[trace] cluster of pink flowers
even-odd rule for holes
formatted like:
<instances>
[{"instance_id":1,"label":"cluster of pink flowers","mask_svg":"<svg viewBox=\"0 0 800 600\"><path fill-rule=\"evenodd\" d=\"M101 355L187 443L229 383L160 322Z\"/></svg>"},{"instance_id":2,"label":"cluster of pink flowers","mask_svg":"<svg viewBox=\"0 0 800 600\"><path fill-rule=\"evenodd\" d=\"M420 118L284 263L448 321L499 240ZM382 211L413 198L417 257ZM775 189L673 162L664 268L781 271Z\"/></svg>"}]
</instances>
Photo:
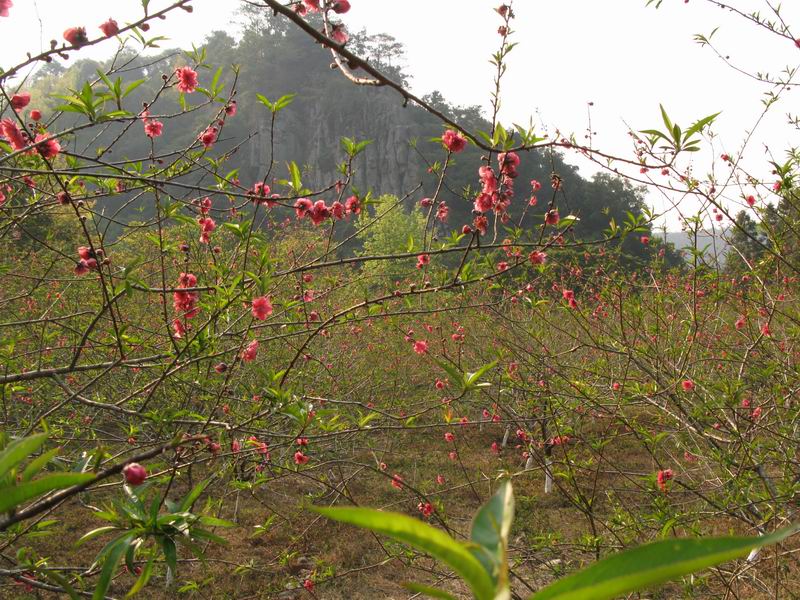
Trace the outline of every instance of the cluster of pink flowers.
<instances>
[{"instance_id":1,"label":"cluster of pink flowers","mask_svg":"<svg viewBox=\"0 0 800 600\"><path fill-rule=\"evenodd\" d=\"M269 186L262 182L257 182L247 192L247 198L257 205L265 204L269 208L273 207L276 203L273 199L278 197L277 193L269 196L271 190Z\"/></svg>"},{"instance_id":2,"label":"cluster of pink flowers","mask_svg":"<svg viewBox=\"0 0 800 600\"><path fill-rule=\"evenodd\" d=\"M535 250L530 253L528 257L531 264L535 266L541 265L546 262L547 254L544 252Z\"/></svg>"},{"instance_id":3,"label":"cluster of pink flowers","mask_svg":"<svg viewBox=\"0 0 800 600\"><path fill-rule=\"evenodd\" d=\"M3 119L0 123L0 131L5 139L9 142L13 150L17 151L26 148L31 142L29 136L20 130L18 126L10 119ZM46 131L43 131L36 135L33 141L35 151L41 156L46 159L51 160L57 157L61 150L61 146L56 138L52 138Z\"/></svg>"},{"instance_id":4,"label":"cluster of pink flowers","mask_svg":"<svg viewBox=\"0 0 800 600\"><path fill-rule=\"evenodd\" d=\"M570 308L577 309L578 307L577 301L576 301L574 292L573 290L563 289L562 292L562 296L564 300L566 300Z\"/></svg>"},{"instance_id":5,"label":"cluster of pink flowers","mask_svg":"<svg viewBox=\"0 0 800 600\"><path fill-rule=\"evenodd\" d=\"M208 216L212 205L211 199L208 196L199 202L195 201L200 207L201 215L197 221L200 227L201 234L199 239L200 243L207 244L210 242L210 235L216 228L216 223L212 217Z\"/></svg>"},{"instance_id":6,"label":"cluster of pink flowers","mask_svg":"<svg viewBox=\"0 0 800 600\"><path fill-rule=\"evenodd\" d=\"M474 202L474 210L480 213L486 213L492 210L499 215L503 223L507 223L509 219L508 210L514 195L513 186L513 181L518 175L517 169L520 163L520 157L514 152L500 153L498 157L499 169L499 178L490 165L484 165L479 168L479 177L481 184L481 190ZM480 217L475 219L474 226L485 235L485 226L477 221Z\"/></svg>"},{"instance_id":7,"label":"cluster of pink flowers","mask_svg":"<svg viewBox=\"0 0 800 600\"><path fill-rule=\"evenodd\" d=\"M179 314L173 321L173 329L176 338L182 338L185 334L186 330L182 319L187 319L192 318L198 314L200 309L197 305L199 298L199 293L196 291L187 291L186 288L194 288L197 284L197 279L195 275L191 273L181 273L179 279L178 290L173 292L173 308Z\"/></svg>"},{"instance_id":8,"label":"cluster of pink flowers","mask_svg":"<svg viewBox=\"0 0 800 600\"><path fill-rule=\"evenodd\" d=\"M97 269L98 264L95 252L90 247L82 246L77 249L79 260L74 269L74 273L80 276L84 275L90 271Z\"/></svg>"},{"instance_id":9,"label":"cluster of pink flowers","mask_svg":"<svg viewBox=\"0 0 800 600\"><path fill-rule=\"evenodd\" d=\"M422 269L430 263L430 255L424 253L417 256L417 260L416 269Z\"/></svg>"},{"instance_id":10,"label":"cluster of pink flowers","mask_svg":"<svg viewBox=\"0 0 800 600\"><path fill-rule=\"evenodd\" d=\"M324 200L318 200L314 202L307 198L301 198L296 201L294 205L295 212L298 219L308 217L314 225L319 225L329 218L340 220L351 214L360 214L360 202L356 196L350 196L343 205L340 201L335 201L331 206L327 206Z\"/></svg>"},{"instance_id":11,"label":"cluster of pink flowers","mask_svg":"<svg viewBox=\"0 0 800 600\"><path fill-rule=\"evenodd\" d=\"M9 10L13 5L13 0L0 0L0 17L9 17Z\"/></svg>"}]
</instances>

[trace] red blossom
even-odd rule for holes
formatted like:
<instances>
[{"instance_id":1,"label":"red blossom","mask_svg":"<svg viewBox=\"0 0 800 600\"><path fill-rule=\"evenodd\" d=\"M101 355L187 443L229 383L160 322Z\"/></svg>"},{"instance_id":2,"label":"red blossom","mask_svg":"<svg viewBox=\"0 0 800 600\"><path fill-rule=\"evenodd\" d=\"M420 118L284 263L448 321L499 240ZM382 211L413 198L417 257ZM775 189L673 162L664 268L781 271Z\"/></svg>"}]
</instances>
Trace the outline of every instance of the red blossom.
<instances>
[{"instance_id":1,"label":"red blossom","mask_svg":"<svg viewBox=\"0 0 800 600\"><path fill-rule=\"evenodd\" d=\"M0 17L9 17L9 10L13 5L13 0L0 0Z\"/></svg>"},{"instance_id":2,"label":"red blossom","mask_svg":"<svg viewBox=\"0 0 800 600\"><path fill-rule=\"evenodd\" d=\"M189 67L187 66L176 69L176 75L178 79L178 90L182 93L190 93L194 92L198 84L198 76L196 71Z\"/></svg>"},{"instance_id":3,"label":"red blossom","mask_svg":"<svg viewBox=\"0 0 800 600\"><path fill-rule=\"evenodd\" d=\"M241 357L244 362L250 362L256 359L259 346L258 340L252 340L241 353Z\"/></svg>"},{"instance_id":4,"label":"red blossom","mask_svg":"<svg viewBox=\"0 0 800 600\"><path fill-rule=\"evenodd\" d=\"M61 147L57 139L53 138L46 132L37 135L34 139L36 150L44 159L51 160L55 158L61 151Z\"/></svg>"},{"instance_id":5,"label":"red blossom","mask_svg":"<svg viewBox=\"0 0 800 600\"><path fill-rule=\"evenodd\" d=\"M26 107L30 103L31 99L30 93L26 92L19 92L21 93L14 94L11 98L10 103L12 107L15 111L19 111Z\"/></svg>"},{"instance_id":6,"label":"red blossom","mask_svg":"<svg viewBox=\"0 0 800 600\"><path fill-rule=\"evenodd\" d=\"M64 31L63 36L66 41L73 46L79 47L88 43L86 31L84 27L71 27Z\"/></svg>"},{"instance_id":7,"label":"red blossom","mask_svg":"<svg viewBox=\"0 0 800 600\"><path fill-rule=\"evenodd\" d=\"M269 296L262 296L253 299L251 306L252 314L255 319L263 321L264 320L273 313L273 308Z\"/></svg>"},{"instance_id":8,"label":"red blossom","mask_svg":"<svg viewBox=\"0 0 800 600\"><path fill-rule=\"evenodd\" d=\"M3 119L0 123L0 130L5 138L11 145L13 150L20 150L24 148L28 145L26 136L22 133L17 125L10 119Z\"/></svg>"},{"instance_id":9,"label":"red blossom","mask_svg":"<svg viewBox=\"0 0 800 600\"><path fill-rule=\"evenodd\" d=\"M151 138L154 138L162 135L163 129L163 123L159 121L151 120L146 120L144 124L144 130L146 135Z\"/></svg>"},{"instance_id":10,"label":"red blossom","mask_svg":"<svg viewBox=\"0 0 800 600\"><path fill-rule=\"evenodd\" d=\"M659 470L657 474L657 481L658 485L662 492L666 491L666 482L670 481L673 477L673 471L670 469L663 470Z\"/></svg>"},{"instance_id":11,"label":"red blossom","mask_svg":"<svg viewBox=\"0 0 800 600\"><path fill-rule=\"evenodd\" d=\"M117 35L119 32L119 27L117 22L112 18L110 18L105 22L98 26L106 37L111 37Z\"/></svg>"},{"instance_id":12,"label":"red blossom","mask_svg":"<svg viewBox=\"0 0 800 600\"><path fill-rule=\"evenodd\" d=\"M455 153L461 152L466 147L467 141L465 137L460 132L453 130L447 130L442 137L442 142L449 151Z\"/></svg>"}]
</instances>

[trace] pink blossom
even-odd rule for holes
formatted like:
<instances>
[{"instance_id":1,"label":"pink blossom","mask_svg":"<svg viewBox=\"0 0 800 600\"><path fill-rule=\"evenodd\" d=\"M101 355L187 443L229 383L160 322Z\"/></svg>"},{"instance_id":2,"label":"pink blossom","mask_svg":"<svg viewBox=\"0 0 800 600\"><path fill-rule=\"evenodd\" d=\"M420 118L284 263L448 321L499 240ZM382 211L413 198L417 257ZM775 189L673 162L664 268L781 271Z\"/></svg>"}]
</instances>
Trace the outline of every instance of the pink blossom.
<instances>
[{"instance_id":1,"label":"pink blossom","mask_svg":"<svg viewBox=\"0 0 800 600\"><path fill-rule=\"evenodd\" d=\"M357 196L350 196L345 202L345 207L348 214L360 214L361 210L360 202Z\"/></svg>"},{"instance_id":2,"label":"pink blossom","mask_svg":"<svg viewBox=\"0 0 800 600\"><path fill-rule=\"evenodd\" d=\"M532 265L541 265L546 262L547 254L541 251L535 250L530 253L528 258Z\"/></svg>"},{"instance_id":3,"label":"pink blossom","mask_svg":"<svg viewBox=\"0 0 800 600\"><path fill-rule=\"evenodd\" d=\"M242 352L241 357L244 362L251 362L256 358L259 346L258 340L252 340Z\"/></svg>"},{"instance_id":4,"label":"pink blossom","mask_svg":"<svg viewBox=\"0 0 800 600\"><path fill-rule=\"evenodd\" d=\"M694 390L696 386L695 387L695 383L691 380L686 379L688 380L683 380L681 384L684 391L685 391L689 392Z\"/></svg>"},{"instance_id":5,"label":"pink blossom","mask_svg":"<svg viewBox=\"0 0 800 600\"><path fill-rule=\"evenodd\" d=\"M10 119L3 119L0 123L0 130L5 138L8 140L11 145L13 150L20 150L28 146L26 136L20 130L16 124Z\"/></svg>"},{"instance_id":6,"label":"pink blossom","mask_svg":"<svg viewBox=\"0 0 800 600\"><path fill-rule=\"evenodd\" d=\"M10 103L12 107L15 111L19 111L26 107L30 103L31 97L30 93L26 92L19 92L21 93L14 94L11 98Z\"/></svg>"},{"instance_id":7,"label":"pink blossom","mask_svg":"<svg viewBox=\"0 0 800 600\"><path fill-rule=\"evenodd\" d=\"M560 217L557 209L551 209L546 213L545 218L545 223L549 225L557 225L560 219Z\"/></svg>"},{"instance_id":8,"label":"pink blossom","mask_svg":"<svg viewBox=\"0 0 800 600\"><path fill-rule=\"evenodd\" d=\"M417 256L417 261L416 268L421 269L430 263L430 255L426 254L421 254Z\"/></svg>"},{"instance_id":9,"label":"pink blossom","mask_svg":"<svg viewBox=\"0 0 800 600\"><path fill-rule=\"evenodd\" d=\"M98 26L106 37L111 37L116 35L119 33L119 29L118 24L113 18L110 18L105 22Z\"/></svg>"},{"instance_id":10,"label":"pink blossom","mask_svg":"<svg viewBox=\"0 0 800 600\"><path fill-rule=\"evenodd\" d=\"M86 31L84 27L71 27L64 31L63 36L65 40L75 47L79 47L88 43Z\"/></svg>"},{"instance_id":11,"label":"pink blossom","mask_svg":"<svg viewBox=\"0 0 800 600\"><path fill-rule=\"evenodd\" d=\"M446 432L444 435L444 438L446 441L451 443L454 442L455 438L454 434L450 432Z\"/></svg>"},{"instance_id":12,"label":"pink blossom","mask_svg":"<svg viewBox=\"0 0 800 600\"><path fill-rule=\"evenodd\" d=\"M308 215L311 219L314 225L318 225L325 221L330 215L330 209L326 205L324 200L318 200L313 205L310 211L308 211Z\"/></svg>"},{"instance_id":13,"label":"pink blossom","mask_svg":"<svg viewBox=\"0 0 800 600\"><path fill-rule=\"evenodd\" d=\"M251 305L252 314L255 319L263 321L264 320L273 313L273 307L270 298L267 296L262 296L253 299Z\"/></svg>"},{"instance_id":14,"label":"pink blossom","mask_svg":"<svg viewBox=\"0 0 800 600\"><path fill-rule=\"evenodd\" d=\"M44 158L50 160L56 157L61 152L61 146L56 138L47 139L51 136L46 132L37 135L34 140L37 152Z\"/></svg>"},{"instance_id":15,"label":"pink blossom","mask_svg":"<svg viewBox=\"0 0 800 600\"><path fill-rule=\"evenodd\" d=\"M340 220L344 218L346 214L346 210L345 205L338 201L336 201L331 205L330 210L331 214L335 219Z\"/></svg>"},{"instance_id":16,"label":"pink blossom","mask_svg":"<svg viewBox=\"0 0 800 600\"><path fill-rule=\"evenodd\" d=\"M673 478L673 471L670 469L666 469L664 470L659 470L657 474L657 482L659 487L662 491L666 491L666 483Z\"/></svg>"},{"instance_id":17,"label":"pink blossom","mask_svg":"<svg viewBox=\"0 0 800 600\"><path fill-rule=\"evenodd\" d=\"M13 5L13 0L0 0L0 17L9 17L9 10Z\"/></svg>"},{"instance_id":18,"label":"pink blossom","mask_svg":"<svg viewBox=\"0 0 800 600\"><path fill-rule=\"evenodd\" d=\"M428 345L427 341L423 340L418 340L414 342L413 348L416 353L420 355L425 355L428 351Z\"/></svg>"},{"instance_id":19,"label":"pink blossom","mask_svg":"<svg viewBox=\"0 0 800 600\"><path fill-rule=\"evenodd\" d=\"M304 217L312 210L314 205L310 199L306 198L300 198L295 202L294 206L297 218L299 219Z\"/></svg>"},{"instance_id":20,"label":"pink blossom","mask_svg":"<svg viewBox=\"0 0 800 600\"><path fill-rule=\"evenodd\" d=\"M172 324L174 335L174 337L178 339L182 338L185 334L186 330L182 321L178 318L173 320Z\"/></svg>"},{"instance_id":21,"label":"pink blossom","mask_svg":"<svg viewBox=\"0 0 800 600\"><path fill-rule=\"evenodd\" d=\"M343 45L347 43L349 39L349 36L343 24L335 24L331 27L330 34L330 38L335 42L341 45Z\"/></svg>"},{"instance_id":22,"label":"pink blossom","mask_svg":"<svg viewBox=\"0 0 800 600\"><path fill-rule=\"evenodd\" d=\"M198 137L198 139L204 146L207 149L211 148L217 139L217 127L207 127Z\"/></svg>"},{"instance_id":23,"label":"pink blossom","mask_svg":"<svg viewBox=\"0 0 800 600\"><path fill-rule=\"evenodd\" d=\"M153 120L146 120L144 124L144 130L146 135L151 138L154 138L162 135L163 129L163 123L159 121Z\"/></svg>"},{"instance_id":24,"label":"pink blossom","mask_svg":"<svg viewBox=\"0 0 800 600\"><path fill-rule=\"evenodd\" d=\"M198 84L198 76L196 71L189 67L187 66L176 69L176 75L178 79L178 88L181 93L190 93L194 92Z\"/></svg>"},{"instance_id":25,"label":"pink blossom","mask_svg":"<svg viewBox=\"0 0 800 600\"><path fill-rule=\"evenodd\" d=\"M334 0L332 7L333 11L338 14L343 14L348 12L351 8L349 0Z\"/></svg>"},{"instance_id":26,"label":"pink blossom","mask_svg":"<svg viewBox=\"0 0 800 600\"><path fill-rule=\"evenodd\" d=\"M236 100L232 100L231 102L226 105L225 110L226 115L232 117L236 115L237 113L237 102Z\"/></svg>"},{"instance_id":27,"label":"pink blossom","mask_svg":"<svg viewBox=\"0 0 800 600\"><path fill-rule=\"evenodd\" d=\"M294 460L295 464L299 465L303 465L309 462L310 458L301 451L299 450L294 453Z\"/></svg>"},{"instance_id":28,"label":"pink blossom","mask_svg":"<svg viewBox=\"0 0 800 600\"><path fill-rule=\"evenodd\" d=\"M442 137L442 142L449 151L455 153L461 152L466 147L467 141L465 137L460 132L453 130L447 130Z\"/></svg>"}]
</instances>

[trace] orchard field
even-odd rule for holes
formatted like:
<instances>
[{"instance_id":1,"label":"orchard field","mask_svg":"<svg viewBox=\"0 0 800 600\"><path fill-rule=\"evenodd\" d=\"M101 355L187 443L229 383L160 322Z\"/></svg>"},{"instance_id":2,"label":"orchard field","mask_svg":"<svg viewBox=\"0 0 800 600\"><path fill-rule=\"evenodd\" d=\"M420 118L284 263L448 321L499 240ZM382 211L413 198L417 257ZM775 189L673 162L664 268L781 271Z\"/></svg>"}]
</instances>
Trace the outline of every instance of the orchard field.
<instances>
[{"instance_id":1,"label":"orchard field","mask_svg":"<svg viewBox=\"0 0 800 600\"><path fill-rule=\"evenodd\" d=\"M800 598L800 430L800 153L788 145L766 154L745 142L735 154L715 151L715 114L680 119L654 104L652 122L630 131L630 152L613 154L581 135L555 135L499 120L509 57L517 49L515 3L481 7L487 35L496 41L488 112L413 93L388 37L348 31L348 0L260 1L241 5L246 26L240 40L218 31L190 50L157 52L161 20L192 11L192 1L143 2L136 22L76 23L46 49L0 71L0 598L464 598L491 599L712 598ZM764 1L758 9L708 0L751 28L753 40L778 38L797 65L800 37L776 5ZM764 87L763 111L784 112L787 141L800 128L790 105L796 66L776 64L771 73L741 73L744 84ZM664 215L648 199L668 197L689 242L676 246L657 230ZM22 0L0 0L0 25L12 24ZM82 51L108 45L107 60L81 59ZM720 69L734 68L710 37L697 40L720 55ZM600 173L583 180L573 161L591 162ZM672 3L641 0L654 12Z\"/></svg>"}]
</instances>

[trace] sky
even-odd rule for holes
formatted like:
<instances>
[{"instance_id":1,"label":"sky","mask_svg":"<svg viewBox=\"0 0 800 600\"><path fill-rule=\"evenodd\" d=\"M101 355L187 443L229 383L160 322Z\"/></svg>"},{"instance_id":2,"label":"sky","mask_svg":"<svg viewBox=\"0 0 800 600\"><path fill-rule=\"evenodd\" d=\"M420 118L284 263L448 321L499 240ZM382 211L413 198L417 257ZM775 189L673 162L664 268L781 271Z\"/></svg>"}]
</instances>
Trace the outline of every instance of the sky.
<instances>
[{"instance_id":1,"label":"sky","mask_svg":"<svg viewBox=\"0 0 800 600\"><path fill-rule=\"evenodd\" d=\"M508 70L503 82L500 122L527 124L531 119L539 131L584 138L591 114L594 147L612 154L632 157L628 131L660 127L659 104L663 104L674 121L683 124L722 111L714 126L714 148L694 156L693 170L699 177L709 172L713 158L725 153L737 156L744 140L749 140L743 164L757 176L769 176L768 157L783 158L789 145L800 145L800 136L786 125L786 113L800 114L799 89L787 94L760 120L763 95L769 88L726 66L713 50L693 42L694 34L707 34L719 27L712 40L733 65L750 72L778 73L787 66L800 67L800 53L791 42L778 38L704 0L665 0L659 10L645 6L646 0L514 0L513 39L518 45L509 56ZM438 89L452 104L488 106L493 74L488 59L498 48L500 18L493 10L498 0L351 0L352 10L342 17L349 30L390 34L405 45L412 90L420 96ZM0 67L17 63L29 51L45 48L69 26L84 25L91 29L111 16L121 23L139 18L142 9L136 0L79 0L16 0L10 18L0 18ZM150 34L169 36L165 46L199 45L210 31L223 28L236 36L238 0L192 0L193 14L178 11L152 26ZM673 230L679 228L679 215L660 194L650 193L647 201L665 215L658 220ZM796 24L795 37L800 37L800 1L785 2L781 12L788 25ZM765 0L729 0L742 11L768 11ZM576 157L567 156L587 177L601 169ZM82 57L103 58L110 50L102 45L81 53ZM151 0L151 11L169 5L167 0ZM683 211L690 214L698 206L684 203Z\"/></svg>"}]
</instances>

